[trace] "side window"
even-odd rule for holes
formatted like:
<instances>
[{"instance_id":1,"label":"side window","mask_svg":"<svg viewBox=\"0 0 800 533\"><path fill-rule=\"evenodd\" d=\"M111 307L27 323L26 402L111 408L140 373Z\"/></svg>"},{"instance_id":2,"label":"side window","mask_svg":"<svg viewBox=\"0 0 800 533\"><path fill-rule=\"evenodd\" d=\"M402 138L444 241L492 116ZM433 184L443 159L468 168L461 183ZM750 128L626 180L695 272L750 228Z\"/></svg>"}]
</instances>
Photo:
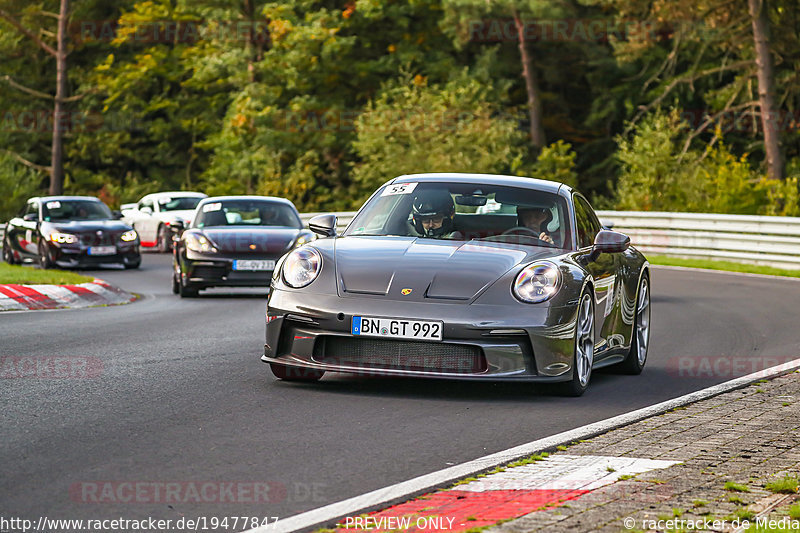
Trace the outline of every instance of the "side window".
<instances>
[{"instance_id":1,"label":"side window","mask_svg":"<svg viewBox=\"0 0 800 533\"><path fill-rule=\"evenodd\" d=\"M39 207L38 203L34 202L27 204L24 215L32 214L35 214L38 219L39 213Z\"/></svg>"},{"instance_id":2,"label":"side window","mask_svg":"<svg viewBox=\"0 0 800 533\"><path fill-rule=\"evenodd\" d=\"M601 228L600 224L588 202L583 197L575 195L574 202L578 243L578 248L589 247L593 245L595 237Z\"/></svg>"}]
</instances>

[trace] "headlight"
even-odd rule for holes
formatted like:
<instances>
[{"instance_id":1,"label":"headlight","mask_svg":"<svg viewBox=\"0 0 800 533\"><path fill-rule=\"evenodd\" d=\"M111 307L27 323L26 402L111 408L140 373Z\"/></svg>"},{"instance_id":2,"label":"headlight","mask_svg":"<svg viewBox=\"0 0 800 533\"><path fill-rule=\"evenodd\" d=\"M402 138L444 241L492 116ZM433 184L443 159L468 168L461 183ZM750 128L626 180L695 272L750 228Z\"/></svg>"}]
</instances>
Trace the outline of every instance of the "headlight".
<instances>
[{"instance_id":1,"label":"headlight","mask_svg":"<svg viewBox=\"0 0 800 533\"><path fill-rule=\"evenodd\" d=\"M136 240L138 236L135 230L129 230L124 233L120 236L120 240L125 242L129 242L134 241Z\"/></svg>"},{"instance_id":2,"label":"headlight","mask_svg":"<svg viewBox=\"0 0 800 533\"><path fill-rule=\"evenodd\" d=\"M189 250L200 253L215 253L218 251L204 235L188 234L185 240L186 246Z\"/></svg>"},{"instance_id":3,"label":"headlight","mask_svg":"<svg viewBox=\"0 0 800 533\"><path fill-rule=\"evenodd\" d=\"M284 280L289 287L298 288L305 287L315 280L321 269L322 259L319 253L313 248L307 247L308 248L297 249L290 253L286 258L284 262L282 271Z\"/></svg>"},{"instance_id":4,"label":"headlight","mask_svg":"<svg viewBox=\"0 0 800 533\"><path fill-rule=\"evenodd\" d=\"M516 277L513 287L513 292L516 297L522 301L528 303L540 303L546 301L558 292L560 284L560 273L555 264L548 262L538 262L525 267Z\"/></svg>"},{"instance_id":5,"label":"headlight","mask_svg":"<svg viewBox=\"0 0 800 533\"><path fill-rule=\"evenodd\" d=\"M54 232L50 235L50 239L53 243L62 244L70 244L79 242L78 236L72 234Z\"/></svg>"}]
</instances>

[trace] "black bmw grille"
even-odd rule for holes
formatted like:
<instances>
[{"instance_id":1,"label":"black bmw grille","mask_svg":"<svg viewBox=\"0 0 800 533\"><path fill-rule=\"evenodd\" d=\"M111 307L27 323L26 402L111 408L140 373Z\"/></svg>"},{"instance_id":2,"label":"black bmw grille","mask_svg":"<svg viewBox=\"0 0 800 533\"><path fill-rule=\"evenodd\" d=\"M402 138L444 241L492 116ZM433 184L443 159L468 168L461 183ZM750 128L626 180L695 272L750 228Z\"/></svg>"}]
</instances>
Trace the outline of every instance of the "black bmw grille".
<instances>
[{"instance_id":1,"label":"black bmw grille","mask_svg":"<svg viewBox=\"0 0 800 533\"><path fill-rule=\"evenodd\" d=\"M89 232L81 234L80 237L82 244L89 246L114 245L117 241L122 232L116 231L101 231L99 235L95 232Z\"/></svg>"},{"instance_id":2,"label":"black bmw grille","mask_svg":"<svg viewBox=\"0 0 800 533\"><path fill-rule=\"evenodd\" d=\"M356 338L333 336L322 336L316 340L313 358L320 362L365 368L387 369L449 373L476 373L487 370L487 363L480 347L471 345L395 340Z\"/></svg>"}]
</instances>

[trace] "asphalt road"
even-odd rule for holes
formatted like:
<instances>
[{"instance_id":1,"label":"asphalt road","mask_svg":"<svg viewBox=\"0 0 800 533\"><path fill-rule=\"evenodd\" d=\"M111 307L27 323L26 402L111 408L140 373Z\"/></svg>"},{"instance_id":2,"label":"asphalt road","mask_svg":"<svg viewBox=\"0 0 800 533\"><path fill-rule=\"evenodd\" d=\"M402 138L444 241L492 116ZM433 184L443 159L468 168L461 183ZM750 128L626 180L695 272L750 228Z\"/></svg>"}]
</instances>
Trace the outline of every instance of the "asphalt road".
<instances>
[{"instance_id":1,"label":"asphalt road","mask_svg":"<svg viewBox=\"0 0 800 533\"><path fill-rule=\"evenodd\" d=\"M205 297L185 301L170 293L170 259L167 255L146 254L141 271L106 270L96 275L145 296L140 302L119 307L0 314L0 356L84 356L102 360L102 371L97 377L64 379L37 378L0 379L0 516L66 518L160 518L246 516L287 516L664 400L730 379L732 366L740 371L773 359L794 359L800 351L796 306L800 298L800 281L657 269L653 273L653 334L647 369L638 378L598 371L583 398L558 397L549 389L526 384L485 384L332 376L312 385L277 382L259 358L263 349L265 291L213 291ZM193 483L269 483L270 502L252 504L247 493L233 496L236 502L195 502L188 491L180 494L183 501L121 502L129 493L107 494L92 492L138 482L181 483L184 491ZM92 504L92 495L106 502Z\"/></svg>"}]
</instances>

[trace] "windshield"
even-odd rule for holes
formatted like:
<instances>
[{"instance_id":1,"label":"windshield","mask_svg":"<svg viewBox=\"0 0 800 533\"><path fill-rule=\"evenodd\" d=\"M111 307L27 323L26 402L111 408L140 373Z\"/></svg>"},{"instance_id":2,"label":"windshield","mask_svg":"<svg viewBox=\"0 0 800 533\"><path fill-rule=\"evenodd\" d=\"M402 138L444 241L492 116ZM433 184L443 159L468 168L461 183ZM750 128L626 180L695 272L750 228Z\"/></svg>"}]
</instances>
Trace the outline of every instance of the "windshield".
<instances>
[{"instance_id":1,"label":"windshield","mask_svg":"<svg viewBox=\"0 0 800 533\"><path fill-rule=\"evenodd\" d=\"M110 210L105 204L98 200L53 200L44 202L43 210L43 217L44 221L75 221L98 220L107 220L113 218Z\"/></svg>"},{"instance_id":2,"label":"windshield","mask_svg":"<svg viewBox=\"0 0 800 533\"><path fill-rule=\"evenodd\" d=\"M460 183L412 182L413 183L388 185L379 191L357 215L343 235L364 236L389 235L456 240L479 240L561 248L571 248L571 234L566 200L553 193L517 187Z\"/></svg>"},{"instance_id":3,"label":"windshield","mask_svg":"<svg viewBox=\"0 0 800 533\"><path fill-rule=\"evenodd\" d=\"M258 200L225 200L204 203L195 217L194 226L198 228L224 226L270 226L302 228L302 224L298 214L292 207L283 203Z\"/></svg>"},{"instance_id":4,"label":"windshield","mask_svg":"<svg viewBox=\"0 0 800 533\"><path fill-rule=\"evenodd\" d=\"M161 211L194 210L203 198L197 197L169 197L167 198L159 198L158 203Z\"/></svg>"}]
</instances>

